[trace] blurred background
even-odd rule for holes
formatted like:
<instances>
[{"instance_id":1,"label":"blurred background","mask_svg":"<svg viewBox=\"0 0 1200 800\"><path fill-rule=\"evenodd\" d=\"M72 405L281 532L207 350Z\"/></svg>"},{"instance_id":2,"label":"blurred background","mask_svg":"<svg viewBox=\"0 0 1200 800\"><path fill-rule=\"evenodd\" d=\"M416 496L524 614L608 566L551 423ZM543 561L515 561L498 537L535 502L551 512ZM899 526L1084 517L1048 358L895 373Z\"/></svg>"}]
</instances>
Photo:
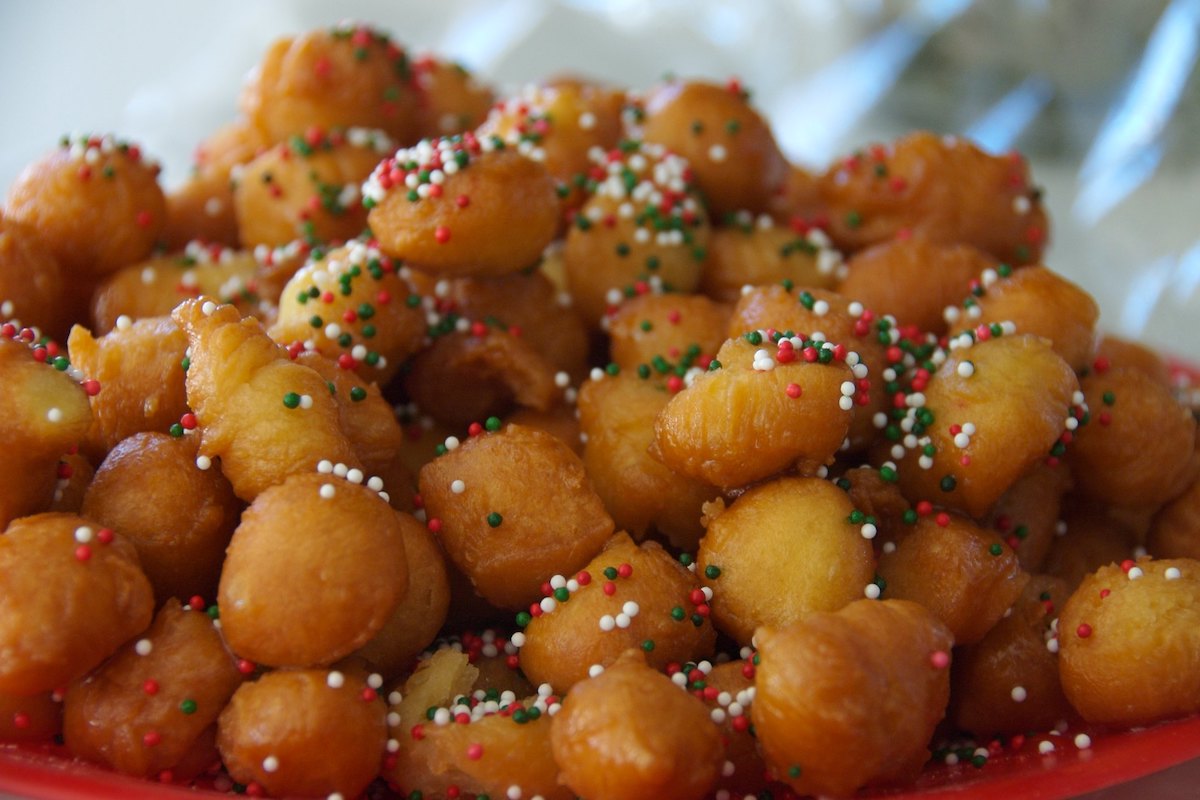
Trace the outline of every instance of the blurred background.
<instances>
[{"instance_id":1,"label":"blurred background","mask_svg":"<svg viewBox=\"0 0 1200 800\"><path fill-rule=\"evenodd\" d=\"M575 71L630 87L646 87L668 71L685 77L740 78L770 121L785 153L802 165L819 170L838 154L918 128L966 134L993 152L1020 149L1029 156L1053 218L1053 234L1047 264L1088 288L1099 300L1106 331L1144 338L1177 355L1200 360L1200 0L661 0L481 0L301 2L213 0L187 4L129 0L83 4L66 0L0 4L0 71L7 114L0 128L0 187L6 187L25 166L70 132L113 132L138 142L163 163L168 187L182 180L198 139L236 114L236 96L244 76L274 37L351 18L372 22L415 51L428 50L457 59L503 91L556 72Z\"/></svg>"}]
</instances>

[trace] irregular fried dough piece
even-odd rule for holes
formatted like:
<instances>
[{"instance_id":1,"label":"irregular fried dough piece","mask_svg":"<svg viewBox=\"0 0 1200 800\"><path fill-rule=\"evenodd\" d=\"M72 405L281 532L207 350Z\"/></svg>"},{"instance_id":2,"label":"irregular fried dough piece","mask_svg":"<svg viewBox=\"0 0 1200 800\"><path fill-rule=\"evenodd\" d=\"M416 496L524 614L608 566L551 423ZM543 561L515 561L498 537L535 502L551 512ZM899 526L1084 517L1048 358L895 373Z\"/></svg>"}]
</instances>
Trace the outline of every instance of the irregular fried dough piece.
<instances>
[{"instance_id":1,"label":"irregular fried dough piece","mask_svg":"<svg viewBox=\"0 0 1200 800\"><path fill-rule=\"evenodd\" d=\"M678 367L690 367L694 362L705 369L724 341L729 315L728 307L700 295L652 294L647 293L622 303L609 320L610 349L612 360L625 370L641 370L641 365L651 366L661 375L675 365L675 378L682 378Z\"/></svg>"},{"instance_id":2,"label":"irregular fried dough piece","mask_svg":"<svg viewBox=\"0 0 1200 800\"><path fill-rule=\"evenodd\" d=\"M18 325L36 326L60 341L65 336L69 320L64 302L65 289L63 271L47 245L42 243L33 229L0 212L0 322L12 322Z\"/></svg>"},{"instance_id":3,"label":"irregular fried dough piece","mask_svg":"<svg viewBox=\"0 0 1200 800\"><path fill-rule=\"evenodd\" d=\"M239 497L249 502L266 488L283 482L289 475L310 471L323 459L353 468L362 466L339 425L337 405L322 377L309 368L291 361L285 351L269 338L255 318L242 318L235 308L195 298L177 306L172 316L188 335L191 364L187 372L187 395L200 429L202 456L221 459L221 468Z\"/></svg>"},{"instance_id":4,"label":"irregular fried dough piece","mask_svg":"<svg viewBox=\"0 0 1200 800\"><path fill-rule=\"evenodd\" d=\"M714 229L708 245L708 256L705 262L699 289L713 299L728 303L737 302L743 287L783 283L813 288L834 289L846 268L841 256L823 231L813 228L801 235L788 227L772 224L770 217L762 216L759 221L736 219L730 224Z\"/></svg>"}]
</instances>

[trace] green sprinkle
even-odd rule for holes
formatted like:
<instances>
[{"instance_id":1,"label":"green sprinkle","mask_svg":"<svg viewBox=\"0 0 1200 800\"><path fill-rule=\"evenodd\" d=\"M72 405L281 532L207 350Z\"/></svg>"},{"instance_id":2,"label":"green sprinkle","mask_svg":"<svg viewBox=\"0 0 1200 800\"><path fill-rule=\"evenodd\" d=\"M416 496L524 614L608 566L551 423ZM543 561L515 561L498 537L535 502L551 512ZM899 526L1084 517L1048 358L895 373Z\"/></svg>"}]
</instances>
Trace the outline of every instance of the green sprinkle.
<instances>
[{"instance_id":1,"label":"green sprinkle","mask_svg":"<svg viewBox=\"0 0 1200 800\"><path fill-rule=\"evenodd\" d=\"M194 713L197 709L197 705L195 701L189 698L181 702L179 707L181 712L189 715Z\"/></svg>"},{"instance_id":2,"label":"green sprinkle","mask_svg":"<svg viewBox=\"0 0 1200 800\"><path fill-rule=\"evenodd\" d=\"M989 546L989 553L993 556L1000 556L1003 552L1003 548L1001 544L997 543L994 543Z\"/></svg>"},{"instance_id":3,"label":"green sprinkle","mask_svg":"<svg viewBox=\"0 0 1200 800\"><path fill-rule=\"evenodd\" d=\"M603 573L607 580L615 580L618 576L618 572L615 567L609 566L604 569Z\"/></svg>"},{"instance_id":4,"label":"green sprinkle","mask_svg":"<svg viewBox=\"0 0 1200 800\"><path fill-rule=\"evenodd\" d=\"M704 572L706 578L715 580L721 576L721 569L714 565L709 565L705 567Z\"/></svg>"},{"instance_id":5,"label":"green sprinkle","mask_svg":"<svg viewBox=\"0 0 1200 800\"><path fill-rule=\"evenodd\" d=\"M284 406L290 409L294 409L300 406L300 395L294 392L288 392L283 396L282 401Z\"/></svg>"},{"instance_id":6,"label":"green sprinkle","mask_svg":"<svg viewBox=\"0 0 1200 800\"><path fill-rule=\"evenodd\" d=\"M651 639L647 639L642 642L641 646L644 652L652 652L655 647L655 642Z\"/></svg>"},{"instance_id":7,"label":"green sprinkle","mask_svg":"<svg viewBox=\"0 0 1200 800\"><path fill-rule=\"evenodd\" d=\"M515 622L518 626L524 628L531 622L532 618L529 612L523 611L516 614Z\"/></svg>"},{"instance_id":8,"label":"green sprinkle","mask_svg":"<svg viewBox=\"0 0 1200 800\"><path fill-rule=\"evenodd\" d=\"M946 475L941 480L939 484L942 491L948 493L955 490L957 482L953 475Z\"/></svg>"},{"instance_id":9,"label":"green sprinkle","mask_svg":"<svg viewBox=\"0 0 1200 800\"><path fill-rule=\"evenodd\" d=\"M490 512L486 519L488 525L493 528L499 527L503 521L502 515L497 512Z\"/></svg>"},{"instance_id":10,"label":"green sprinkle","mask_svg":"<svg viewBox=\"0 0 1200 800\"><path fill-rule=\"evenodd\" d=\"M179 423L175 423L170 426L168 433L173 437L178 438L184 436L184 430L183 426Z\"/></svg>"},{"instance_id":11,"label":"green sprinkle","mask_svg":"<svg viewBox=\"0 0 1200 800\"><path fill-rule=\"evenodd\" d=\"M180 365L183 371L187 372L190 367L191 361L189 357L185 357L181 360Z\"/></svg>"},{"instance_id":12,"label":"green sprinkle","mask_svg":"<svg viewBox=\"0 0 1200 800\"><path fill-rule=\"evenodd\" d=\"M1116 400L1115 393L1111 391L1107 391L1103 393L1102 398L1103 403L1108 406L1113 406Z\"/></svg>"},{"instance_id":13,"label":"green sprinkle","mask_svg":"<svg viewBox=\"0 0 1200 800\"><path fill-rule=\"evenodd\" d=\"M677 621L682 621L686 618L686 613L684 609L680 606L675 606L670 613L673 619Z\"/></svg>"},{"instance_id":14,"label":"green sprinkle","mask_svg":"<svg viewBox=\"0 0 1200 800\"><path fill-rule=\"evenodd\" d=\"M560 602L567 602L570 598L570 591L565 587L560 587L553 592L553 595L556 601Z\"/></svg>"},{"instance_id":15,"label":"green sprinkle","mask_svg":"<svg viewBox=\"0 0 1200 800\"><path fill-rule=\"evenodd\" d=\"M363 400L367 397L367 392L363 387L355 386L350 389L350 399L354 402L359 402Z\"/></svg>"},{"instance_id":16,"label":"green sprinkle","mask_svg":"<svg viewBox=\"0 0 1200 800\"><path fill-rule=\"evenodd\" d=\"M501 420L495 416L490 416L485 421L484 428L489 432L497 432L501 427Z\"/></svg>"}]
</instances>

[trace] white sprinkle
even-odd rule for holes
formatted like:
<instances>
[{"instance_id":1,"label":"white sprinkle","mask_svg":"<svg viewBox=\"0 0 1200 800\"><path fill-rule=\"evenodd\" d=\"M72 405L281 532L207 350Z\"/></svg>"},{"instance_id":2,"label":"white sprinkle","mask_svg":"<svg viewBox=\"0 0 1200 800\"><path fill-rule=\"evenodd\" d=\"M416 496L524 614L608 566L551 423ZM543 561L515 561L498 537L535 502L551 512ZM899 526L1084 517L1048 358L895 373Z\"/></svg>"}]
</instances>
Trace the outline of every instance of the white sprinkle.
<instances>
[{"instance_id":1,"label":"white sprinkle","mask_svg":"<svg viewBox=\"0 0 1200 800\"><path fill-rule=\"evenodd\" d=\"M91 527L87 526L79 526L74 533L74 537L77 542L85 544L91 541L93 537L93 531Z\"/></svg>"},{"instance_id":2,"label":"white sprinkle","mask_svg":"<svg viewBox=\"0 0 1200 800\"><path fill-rule=\"evenodd\" d=\"M279 764L277 757L272 755L263 759L262 764L263 770L268 773L273 773L278 770Z\"/></svg>"},{"instance_id":3,"label":"white sprinkle","mask_svg":"<svg viewBox=\"0 0 1200 800\"><path fill-rule=\"evenodd\" d=\"M708 156L710 160L719 163L724 161L727 156L726 148L720 144L713 144L708 151Z\"/></svg>"},{"instance_id":4,"label":"white sprinkle","mask_svg":"<svg viewBox=\"0 0 1200 800\"><path fill-rule=\"evenodd\" d=\"M965 378L971 377L974 373L975 368L973 362L969 361L962 361L957 366L956 371L959 376Z\"/></svg>"},{"instance_id":5,"label":"white sprinkle","mask_svg":"<svg viewBox=\"0 0 1200 800\"><path fill-rule=\"evenodd\" d=\"M212 301L205 301L201 307L201 311L205 316L209 316L215 312L217 308L217 304Z\"/></svg>"},{"instance_id":6,"label":"white sprinkle","mask_svg":"<svg viewBox=\"0 0 1200 800\"><path fill-rule=\"evenodd\" d=\"M631 617L625 613L621 613L616 616L615 621L617 627L623 629L628 628L631 624Z\"/></svg>"},{"instance_id":7,"label":"white sprinkle","mask_svg":"<svg viewBox=\"0 0 1200 800\"><path fill-rule=\"evenodd\" d=\"M1142 578L1144 574L1143 570L1139 567L1134 566L1130 569L1127 574L1128 580L1136 580Z\"/></svg>"},{"instance_id":8,"label":"white sprinkle","mask_svg":"<svg viewBox=\"0 0 1200 800\"><path fill-rule=\"evenodd\" d=\"M725 722L728 713L722 708L715 708L710 711L710 717L714 723L720 724Z\"/></svg>"},{"instance_id":9,"label":"white sprinkle","mask_svg":"<svg viewBox=\"0 0 1200 800\"><path fill-rule=\"evenodd\" d=\"M331 474L333 470L333 464L330 460L324 459L317 463L317 472L321 474Z\"/></svg>"},{"instance_id":10,"label":"white sprinkle","mask_svg":"<svg viewBox=\"0 0 1200 800\"><path fill-rule=\"evenodd\" d=\"M545 613L551 613L557 608L557 601L551 597L544 597L539 604L544 614Z\"/></svg>"},{"instance_id":11,"label":"white sprinkle","mask_svg":"<svg viewBox=\"0 0 1200 800\"><path fill-rule=\"evenodd\" d=\"M589 677L594 678L598 676L604 672L604 667L599 664L594 664L589 667L588 672Z\"/></svg>"},{"instance_id":12,"label":"white sprinkle","mask_svg":"<svg viewBox=\"0 0 1200 800\"><path fill-rule=\"evenodd\" d=\"M842 396L838 402L839 408L844 411L849 411L853 409L854 403L853 399L848 396Z\"/></svg>"},{"instance_id":13,"label":"white sprinkle","mask_svg":"<svg viewBox=\"0 0 1200 800\"><path fill-rule=\"evenodd\" d=\"M336 488L331 484L326 483L321 486L319 490L319 494L322 499L332 499L336 493Z\"/></svg>"},{"instance_id":14,"label":"white sprinkle","mask_svg":"<svg viewBox=\"0 0 1200 800\"><path fill-rule=\"evenodd\" d=\"M510 800L520 800L522 796L522 790L520 786L516 785L511 785L506 791L506 797Z\"/></svg>"},{"instance_id":15,"label":"white sprinkle","mask_svg":"<svg viewBox=\"0 0 1200 800\"><path fill-rule=\"evenodd\" d=\"M140 656L147 656L152 652L153 646L152 642L148 639L142 638L135 643L135 652Z\"/></svg>"},{"instance_id":16,"label":"white sprinkle","mask_svg":"<svg viewBox=\"0 0 1200 800\"><path fill-rule=\"evenodd\" d=\"M519 648L524 646L526 639L524 632L516 632L510 637L510 641L515 647Z\"/></svg>"},{"instance_id":17,"label":"white sprinkle","mask_svg":"<svg viewBox=\"0 0 1200 800\"><path fill-rule=\"evenodd\" d=\"M597 121L595 116L591 111L582 113L578 120L578 125L581 130L589 130L593 129Z\"/></svg>"},{"instance_id":18,"label":"white sprinkle","mask_svg":"<svg viewBox=\"0 0 1200 800\"><path fill-rule=\"evenodd\" d=\"M460 444L460 440L454 436L450 436L445 439L444 444L446 450L451 451L457 449Z\"/></svg>"},{"instance_id":19,"label":"white sprinkle","mask_svg":"<svg viewBox=\"0 0 1200 800\"><path fill-rule=\"evenodd\" d=\"M622 612L631 618L637 616L640 611L639 605L634 601L626 601L622 608Z\"/></svg>"},{"instance_id":20,"label":"white sprinkle","mask_svg":"<svg viewBox=\"0 0 1200 800\"><path fill-rule=\"evenodd\" d=\"M381 675L377 673L371 673L367 679L367 685L371 688L377 690L382 687L383 679Z\"/></svg>"},{"instance_id":21,"label":"white sprinkle","mask_svg":"<svg viewBox=\"0 0 1200 800\"><path fill-rule=\"evenodd\" d=\"M879 586L874 583L867 583L864 588L864 596L869 599L877 599L880 597L881 593Z\"/></svg>"},{"instance_id":22,"label":"white sprinkle","mask_svg":"<svg viewBox=\"0 0 1200 800\"><path fill-rule=\"evenodd\" d=\"M344 685L345 679L343 673L336 671L329 671L326 682L328 687L336 689L340 688Z\"/></svg>"},{"instance_id":23,"label":"white sprinkle","mask_svg":"<svg viewBox=\"0 0 1200 800\"><path fill-rule=\"evenodd\" d=\"M608 632L613 630L616 626L616 622L613 616L606 614L599 619L599 628L603 631Z\"/></svg>"},{"instance_id":24,"label":"white sprinkle","mask_svg":"<svg viewBox=\"0 0 1200 800\"><path fill-rule=\"evenodd\" d=\"M377 492L381 492L384 486L383 479L377 476L371 476L367 482L367 487L372 490Z\"/></svg>"},{"instance_id":25,"label":"white sprinkle","mask_svg":"<svg viewBox=\"0 0 1200 800\"><path fill-rule=\"evenodd\" d=\"M457 479L451 482L450 487L451 492L455 494L462 494L465 490L465 483L461 479Z\"/></svg>"},{"instance_id":26,"label":"white sprinkle","mask_svg":"<svg viewBox=\"0 0 1200 800\"><path fill-rule=\"evenodd\" d=\"M46 419L52 423L57 423L61 421L63 417L63 413L58 407L52 407L47 412Z\"/></svg>"},{"instance_id":27,"label":"white sprinkle","mask_svg":"<svg viewBox=\"0 0 1200 800\"><path fill-rule=\"evenodd\" d=\"M954 445L961 449L966 448L970 443L970 437L965 432L961 432L956 434L953 440Z\"/></svg>"},{"instance_id":28,"label":"white sprinkle","mask_svg":"<svg viewBox=\"0 0 1200 800\"><path fill-rule=\"evenodd\" d=\"M870 540L875 538L878 532L877 526L871 523L867 523L862 526L860 531L863 538Z\"/></svg>"},{"instance_id":29,"label":"white sprinkle","mask_svg":"<svg viewBox=\"0 0 1200 800\"><path fill-rule=\"evenodd\" d=\"M1015 213L1021 215L1027 214L1031 208L1031 202L1025 195L1019 195L1014 198L1012 206Z\"/></svg>"},{"instance_id":30,"label":"white sprinkle","mask_svg":"<svg viewBox=\"0 0 1200 800\"><path fill-rule=\"evenodd\" d=\"M449 709L443 708L438 708L435 712L433 721L436 725L443 726L450 722L451 716Z\"/></svg>"},{"instance_id":31,"label":"white sprinkle","mask_svg":"<svg viewBox=\"0 0 1200 800\"><path fill-rule=\"evenodd\" d=\"M1038 752L1043 755L1048 754L1054 751L1055 747L1054 743L1048 740L1042 740L1038 746Z\"/></svg>"},{"instance_id":32,"label":"white sprinkle","mask_svg":"<svg viewBox=\"0 0 1200 800\"><path fill-rule=\"evenodd\" d=\"M1164 578L1167 580L1177 580L1181 578L1181 571L1175 567L1168 567L1164 573Z\"/></svg>"},{"instance_id":33,"label":"white sprinkle","mask_svg":"<svg viewBox=\"0 0 1200 800\"><path fill-rule=\"evenodd\" d=\"M313 398L306 394L300 396L299 405L300 409L310 409L313 404Z\"/></svg>"},{"instance_id":34,"label":"white sprinkle","mask_svg":"<svg viewBox=\"0 0 1200 800\"><path fill-rule=\"evenodd\" d=\"M1074 744L1078 749L1082 750L1090 748L1092 742L1089 735L1085 733L1079 733L1074 738Z\"/></svg>"},{"instance_id":35,"label":"white sprinkle","mask_svg":"<svg viewBox=\"0 0 1200 800\"><path fill-rule=\"evenodd\" d=\"M1017 703L1023 703L1027 698L1027 692L1025 688L1021 686L1014 686L1011 691L1010 694L1012 700Z\"/></svg>"},{"instance_id":36,"label":"white sprinkle","mask_svg":"<svg viewBox=\"0 0 1200 800\"><path fill-rule=\"evenodd\" d=\"M200 471L205 471L211 468L212 464L211 458L205 455L201 455L196 457L195 464Z\"/></svg>"}]
</instances>

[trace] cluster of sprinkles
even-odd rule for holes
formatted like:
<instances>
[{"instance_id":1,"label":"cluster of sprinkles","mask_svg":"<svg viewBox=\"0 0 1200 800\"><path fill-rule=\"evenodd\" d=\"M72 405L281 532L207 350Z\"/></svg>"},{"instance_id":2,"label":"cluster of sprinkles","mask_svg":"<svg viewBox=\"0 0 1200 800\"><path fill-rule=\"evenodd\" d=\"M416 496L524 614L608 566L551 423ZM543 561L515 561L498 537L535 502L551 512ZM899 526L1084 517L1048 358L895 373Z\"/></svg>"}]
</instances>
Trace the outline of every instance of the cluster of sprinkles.
<instances>
[{"instance_id":1,"label":"cluster of sprinkles","mask_svg":"<svg viewBox=\"0 0 1200 800\"><path fill-rule=\"evenodd\" d=\"M743 339L757 347L752 357L751 368L757 372L770 372L779 365L793 363L843 363L850 367L853 379L841 383L838 406L841 411L850 412L856 405L863 406L870 402L869 392L870 388L869 370L857 352L849 349L844 344L829 342L819 331L809 335L799 335L794 332L769 329L760 329L743 334ZM789 399L800 399L803 395L803 387L795 383L789 383L784 390ZM826 301L814 301L812 310L820 316L829 311ZM818 303L825 307L819 310ZM723 366L718 361L717 368Z\"/></svg>"},{"instance_id":2,"label":"cluster of sprinkles","mask_svg":"<svg viewBox=\"0 0 1200 800\"><path fill-rule=\"evenodd\" d=\"M99 381L86 377L78 368L71 364L69 359L57 342L35 327L22 326L18 320L10 319L0 323L0 337L25 345L29 348L34 360L66 375L78 383L88 397L95 397L101 392L101 385ZM63 411L56 407L49 407L46 412L46 420L54 424L63 420Z\"/></svg>"},{"instance_id":3,"label":"cluster of sprinkles","mask_svg":"<svg viewBox=\"0 0 1200 800\"><path fill-rule=\"evenodd\" d=\"M803 255L813 260L818 274L824 276L832 276L840 280L848 274L848 269L842 253L837 249L825 230L802 219L797 218L788 223L788 228L797 235L778 247L778 255L782 261L798 255ZM723 219L723 227L751 235L757 231L767 231L775 229L778 224L772 216L766 213L754 214L746 210L726 213Z\"/></svg>"},{"instance_id":4,"label":"cluster of sprinkles","mask_svg":"<svg viewBox=\"0 0 1200 800\"><path fill-rule=\"evenodd\" d=\"M968 285L969 295L959 306L947 306L943 311L943 318L949 326L957 326L963 323L979 319L982 315L982 309L978 304L979 299L986 295L987 291L997 280L1010 277L1013 271L1010 265L1001 264L994 268L990 267L984 269L978 278L972 279Z\"/></svg>"},{"instance_id":5,"label":"cluster of sprinkles","mask_svg":"<svg viewBox=\"0 0 1200 800\"><path fill-rule=\"evenodd\" d=\"M110 181L115 178L118 164L113 161L113 156L123 156L130 164L140 164L156 175L161 168L157 162L145 156L137 144L119 139L110 134L99 135L83 134L69 134L61 137L59 143L70 161L78 164L77 175L80 180L87 181L95 177ZM145 223L140 222L142 214L150 214L144 211L139 213L139 222L144 228L151 220L147 217Z\"/></svg>"},{"instance_id":6,"label":"cluster of sprinkles","mask_svg":"<svg viewBox=\"0 0 1200 800\"><path fill-rule=\"evenodd\" d=\"M333 462L327 459L322 459L317 463L316 468L317 474L331 476L343 479L349 483L357 485L364 485L369 489L377 493L384 502L390 502L390 496L384 489L383 479L377 476L366 477L362 470L354 467L349 467L341 462ZM333 482L321 484L318 491L321 499L331 499L336 496L337 487Z\"/></svg>"}]
</instances>

